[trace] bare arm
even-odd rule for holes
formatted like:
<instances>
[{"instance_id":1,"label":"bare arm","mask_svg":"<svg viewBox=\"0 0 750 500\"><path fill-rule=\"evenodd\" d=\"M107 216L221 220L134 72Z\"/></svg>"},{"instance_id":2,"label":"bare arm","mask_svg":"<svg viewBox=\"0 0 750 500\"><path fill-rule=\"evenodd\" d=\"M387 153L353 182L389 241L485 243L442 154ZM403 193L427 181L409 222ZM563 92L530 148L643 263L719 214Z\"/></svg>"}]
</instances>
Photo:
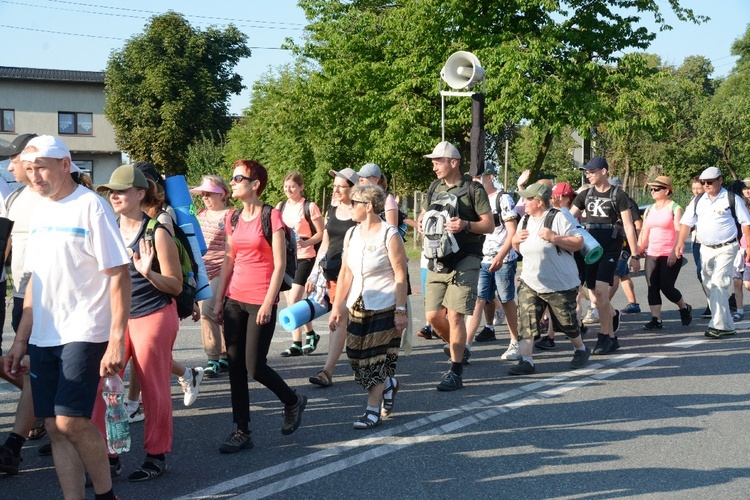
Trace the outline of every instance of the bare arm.
<instances>
[{"instance_id":1,"label":"bare arm","mask_svg":"<svg viewBox=\"0 0 750 500\"><path fill-rule=\"evenodd\" d=\"M263 302L257 314L256 321L258 325L266 324L270 322L272 308L279 293L280 287L284 276L286 264L286 236L283 227L272 234L272 247L274 266L274 270Z\"/></svg>"},{"instance_id":2,"label":"bare arm","mask_svg":"<svg viewBox=\"0 0 750 500\"><path fill-rule=\"evenodd\" d=\"M215 304L213 314L215 320L220 323L223 321L223 303L227 288L233 273L235 254L232 242L232 236L227 234L225 246L225 255L220 274L215 300Z\"/></svg>"},{"instance_id":3,"label":"bare arm","mask_svg":"<svg viewBox=\"0 0 750 500\"><path fill-rule=\"evenodd\" d=\"M175 296L181 294L183 277L177 246L171 236L166 231L157 229L154 233L155 252L150 243L143 238L139 244L139 254L134 254L133 261L136 268L152 285L162 292ZM154 271L152 265L154 256L158 261L161 273Z\"/></svg>"},{"instance_id":4,"label":"bare arm","mask_svg":"<svg viewBox=\"0 0 750 500\"><path fill-rule=\"evenodd\" d=\"M128 265L123 265L103 271L110 277L111 322L109 343L100 364L100 375L104 376L120 372L124 367L124 339L130 312L132 293L132 285Z\"/></svg>"},{"instance_id":5,"label":"bare arm","mask_svg":"<svg viewBox=\"0 0 750 500\"><path fill-rule=\"evenodd\" d=\"M406 254L403 241L398 235L394 235L389 239L388 257L394 272L396 299L396 306L399 307L405 306L407 295L407 275L408 271L406 261ZM400 313L396 313L394 318L396 329L401 330L406 328L408 324L408 319L407 315Z\"/></svg>"}]
</instances>

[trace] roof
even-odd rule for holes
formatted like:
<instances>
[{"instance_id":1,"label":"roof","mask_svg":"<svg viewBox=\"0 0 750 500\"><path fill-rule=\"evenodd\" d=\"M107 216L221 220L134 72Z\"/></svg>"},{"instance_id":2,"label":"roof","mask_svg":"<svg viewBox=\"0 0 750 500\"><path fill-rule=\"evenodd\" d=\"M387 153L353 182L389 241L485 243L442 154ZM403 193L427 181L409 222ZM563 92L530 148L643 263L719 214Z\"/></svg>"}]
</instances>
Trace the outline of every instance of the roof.
<instances>
[{"instance_id":1,"label":"roof","mask_svg":"<svg viewBox=\"0 0 750 500\"><path fill-rule=\"evenodd\" d=\"M24 68L0 66L0 79L15 79L28 80L51 81L77 82L86 83L99 83L103 84L105 80L105 72L64 70L29 68Z\"/></svg>"}]
</instances>

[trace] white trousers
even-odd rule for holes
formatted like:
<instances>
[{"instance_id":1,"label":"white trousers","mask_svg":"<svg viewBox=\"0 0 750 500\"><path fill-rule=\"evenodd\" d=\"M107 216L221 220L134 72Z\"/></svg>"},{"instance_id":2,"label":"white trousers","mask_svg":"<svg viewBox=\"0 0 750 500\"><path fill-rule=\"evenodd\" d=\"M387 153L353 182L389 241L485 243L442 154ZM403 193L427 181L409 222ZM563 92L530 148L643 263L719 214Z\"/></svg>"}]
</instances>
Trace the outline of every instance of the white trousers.
<instances>
[{"instance_id":1,"label":"white trousers","mask_svg":"<svg viewBox=\"0 0 750 500\"><path fill-rule=\"evenodd\" d=\"M708 292L708 299L712 317L708 327L720 330L734 330L734 324L729 307L728 300L733 288L733 263L739 249L738 242L715 249L709 248L706 244L702 245L700 250L701 256L703 283Z\"/></svg>"}]
</instances>

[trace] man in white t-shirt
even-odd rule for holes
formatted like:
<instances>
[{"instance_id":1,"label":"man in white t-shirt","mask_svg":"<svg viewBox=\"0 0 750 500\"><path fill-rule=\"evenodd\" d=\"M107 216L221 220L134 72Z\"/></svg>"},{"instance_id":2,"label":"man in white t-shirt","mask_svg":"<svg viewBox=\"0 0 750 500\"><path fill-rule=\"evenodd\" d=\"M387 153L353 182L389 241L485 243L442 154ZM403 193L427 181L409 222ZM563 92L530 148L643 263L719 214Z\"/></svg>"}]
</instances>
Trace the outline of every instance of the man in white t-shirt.
<instances>
[{"instance_id":1,"label":"man in white t-shirt","mask_svg":"<svg viewBox=\"0 0 750 500\"><path fill-rule=\"evenodd\" d=\"M130 308L131 286L128 268L129 257L121 238L112 209L103 199L85 187L77 185L70 175L73 166L67 146L55 136L39 136L30 141L20 156L31 187L43 197L32 214L24 267L25 271L31 272L24 303L24 310L14 342L5 359L5 370L12 376L18 376L27 368L20 363L28 348L35 415L43 419L51 440L56 470L65 498L85 498L84 471L89 472L97 498L114 499L105 440L90 421L100 377L116 374L123 368L124 350L123 341ZM74 377L60 377L61 373L75 374Z\"/></svg>"}]
</instances>

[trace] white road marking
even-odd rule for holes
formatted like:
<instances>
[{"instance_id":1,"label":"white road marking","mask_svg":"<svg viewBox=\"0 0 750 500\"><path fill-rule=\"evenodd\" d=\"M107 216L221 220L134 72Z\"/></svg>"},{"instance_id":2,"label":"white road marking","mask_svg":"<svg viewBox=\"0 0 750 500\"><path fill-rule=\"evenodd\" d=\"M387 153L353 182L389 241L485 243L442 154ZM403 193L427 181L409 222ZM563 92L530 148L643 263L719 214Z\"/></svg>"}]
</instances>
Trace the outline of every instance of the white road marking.
<instances>
[{"instance_id":1,"label":"white road marking","mask_svg":"<svg viewBox=\"0 0 750 500\"><path fill-rule=\"evenodd\" d=\"M437 441L440 436L548 398L557 396L641 366L660 360L663 356L652 356L640 358L635 354L627 354L594 363L581 370L568 372L538 381L461 406L430 415L374 434L367 438L352 440L335 447L320 451L196 491L175 500L204 499L229 496L239 499L260 499L321 478L415 444ZM282 474L287 477L255 489L234 495L230 491L250 486L254 483ZM337 456L343 457L336 461L297 473L300 469ZM413 436L398 436L399 433L415 430L429 425L429 429ZM344 456L344 453L363 446L375 446L363 452ZM498 402L530 393L527 397L497 406ZM438 425L434 424L463 414L462 418ZM619 363L626 364L597 371Z\"/></svg>"}]
</instances>

